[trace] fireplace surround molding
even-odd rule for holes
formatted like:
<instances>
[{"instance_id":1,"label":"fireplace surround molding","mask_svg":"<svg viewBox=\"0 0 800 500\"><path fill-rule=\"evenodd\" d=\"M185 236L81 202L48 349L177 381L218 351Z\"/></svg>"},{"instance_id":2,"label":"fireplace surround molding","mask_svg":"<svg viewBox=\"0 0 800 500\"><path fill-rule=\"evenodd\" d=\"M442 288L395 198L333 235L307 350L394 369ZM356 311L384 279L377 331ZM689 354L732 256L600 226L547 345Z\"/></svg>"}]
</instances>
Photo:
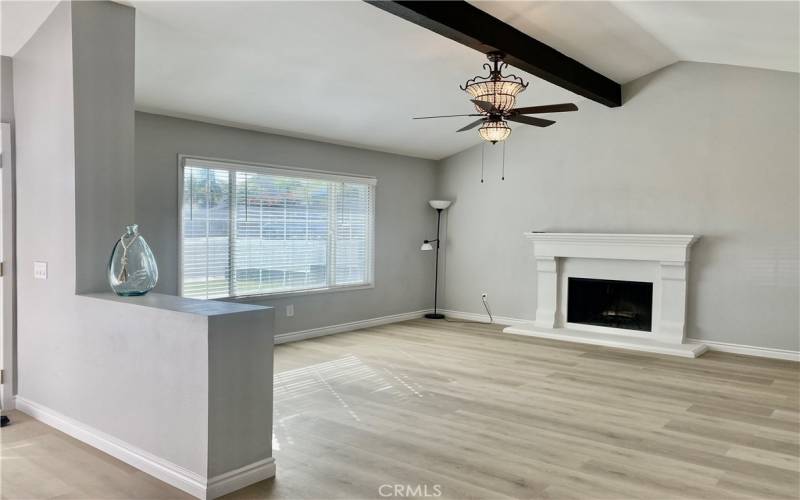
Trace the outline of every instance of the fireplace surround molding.
<instances>
[{"instance_id":1,"label":"fireplace surround molding","mask_svg":"<svg viewBox=\"0 0 800 500\"><path fill-rule=\"evenodd\" d=\"M537 272L537 306L535 320L530 323L508 327L503 332L538 337L690 357L697 357L708 349L704 344L686 343L686 300L688 269L691 245L700 237L694 235L576 233L529 232L524 234L532 243ZM612 328L590 325L566 323L568 277L653 282L652 332L647 332Z\"/></svg>"}]
</instances>

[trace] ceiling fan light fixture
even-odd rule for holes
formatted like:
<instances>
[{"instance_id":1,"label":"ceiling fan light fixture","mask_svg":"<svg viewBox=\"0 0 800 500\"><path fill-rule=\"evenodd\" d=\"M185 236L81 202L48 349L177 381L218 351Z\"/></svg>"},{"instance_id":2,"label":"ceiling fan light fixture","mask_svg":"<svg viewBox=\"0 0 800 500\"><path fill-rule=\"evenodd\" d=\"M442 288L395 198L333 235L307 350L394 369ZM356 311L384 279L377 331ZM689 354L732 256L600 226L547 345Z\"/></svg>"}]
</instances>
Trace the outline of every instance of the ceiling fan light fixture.
<instances>
[{"instance_id":1,"label":"ceiling fan light fixture","mask_svg":"<svg viewBox=\"0 0 800 500\"><path fill-rule=\"evenodd\" d=\"M512 74L503 76L502 72L508 65L502 62L504 55L498 52L486 54L492 64L486 63L482 66L489 71L489 76L477 76L469 80L460 88L469 94L472 99L490 103L498 110L503 113L509 112L515 105L517 95L526 89L528 85L523 79ZM476 106L476 110L480 113L486 113L486 110Z\"/></svg>"},{"instance_id":2,"label":"ceiling fan light fixture","mask_svg":"<svg viewBox=\"0 0 800 500\"><path fill-rule=\"evenodd\" d=\"M510 136L511 130L507 121L538 127L547 127L556 123L552 120L529 116L533 114L569 112L578 110L577 105L570 103L553 104L515 108L517 95L524 91L529 84L519 77L512 74L505 75L501 72L508 66L503 62L504 54L500 52L491 52L486 55L491 64L486 63L482 66L489 71L488 76L477 76L467 81L459 88L469 95L477 113L416 117L414 119L462 117L479 117L456 131L463 132L479 127L479 135L486 141L494 144L505 140Z\"/></svg>"},{"instance_id":3,"label":"ceiling fan light fixture","mask_svg":"<svg viewBox=\"0 0 800 500\"><path fill-rule=\"evenodd\" d=\"M480 136L485 140L494 143L506 140L509 136L511 132L511 129L505 120L499 119L495 120L488 120L480 127L479 132Z\"/></svg>"}]
</instances>

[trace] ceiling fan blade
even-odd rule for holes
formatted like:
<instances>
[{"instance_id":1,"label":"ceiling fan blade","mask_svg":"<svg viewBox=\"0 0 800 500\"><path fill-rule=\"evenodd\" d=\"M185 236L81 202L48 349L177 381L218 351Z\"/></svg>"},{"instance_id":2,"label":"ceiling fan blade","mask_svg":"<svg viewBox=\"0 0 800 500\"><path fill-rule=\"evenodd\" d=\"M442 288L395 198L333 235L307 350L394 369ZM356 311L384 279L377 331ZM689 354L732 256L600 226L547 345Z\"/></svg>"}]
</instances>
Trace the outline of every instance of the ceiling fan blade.
<instances>
[{"instance_id":1,"label":"ceiling fan blade","mask_svg":"<svg viewBox=\"0 0 800 500\"><path fill-rule=\"evenodd\" d=\"M523 115L527 114L548 113L577 111L578 107L572 103L565 103L561 104L556 104L536 106L527 107L512 109L511 114L519 114Z\"/></svg>"},{"instance_id":2,"label":"ceiling fan blade","mask_svg":"<svg viewBox=\"0 0 800 500\"><path fill-rule=\"evenodd\" d=\"M421 117L417 117L411 118L415 120L426 119L438 118L455 117L476 116L483 116L480 114L474 113L476 114L471 114L451 115L429 116Z\"/></svg>"},{"instance_id":3,"label":"ceiling fan blade","mask_svg":"<svg viewBox=\"0 0 800 500\"><path fill-rule=\"evenodd\" d=\"M546 127L551 125L555 123L555 121L533 117L514 115L506 117L506 120L541 127Z\"/></svg>"},{"instance_id":4,"label":"ceiling fan blade","mask_svg":"<svg viewBox=\"0 0 800 500\"><path fill-rule=\"evenodd\" d=\"M492 114L501 114L501 111L497 109L494 105L488 102L479 100L472 100L470 101L486 112Z\"/></svg>"},{"instance_id":5,"label":"ceiling fan blade","mask_svg":"<svg viewBox=\"0 0 800 500\"><path fill-rule=\"evenodd\" d=\"M457 131L457 132L461 132L466 131L472 129L481 124L485 121L483 117L465 126L458 130Z\"/></svg>"}]
</instances>

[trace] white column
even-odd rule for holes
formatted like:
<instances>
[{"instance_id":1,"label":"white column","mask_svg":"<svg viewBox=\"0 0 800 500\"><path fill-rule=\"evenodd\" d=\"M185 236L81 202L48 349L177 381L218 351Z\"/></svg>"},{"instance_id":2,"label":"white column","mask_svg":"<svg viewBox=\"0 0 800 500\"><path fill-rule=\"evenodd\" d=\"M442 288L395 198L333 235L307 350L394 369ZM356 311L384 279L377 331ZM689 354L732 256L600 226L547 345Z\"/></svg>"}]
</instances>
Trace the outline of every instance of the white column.
<instances>
[{"instance_id":1,"label":"white column","mask_svg":"<svg viewBox=\"0 0 800 500\"><path fill-rule=\"evenodd\" d=\"M660 320L655 330L656 335L659 340L676 343L682 343L685 333L686 290L687 274L687 262L662 261L660 264L661 308Z\"/></svg>"},{"instance_id":2,"label":"white column","mask_svg":"<svg viewBox=\"0 0 800 500\"><path fill-rule=\"evenodd\" d=\"M537 268L537 305L535 325L541 327L550 328L554 328L558 326L557 318L558 296L558 259L553 257L536 256Z\"/></svg>"}]
</instances>

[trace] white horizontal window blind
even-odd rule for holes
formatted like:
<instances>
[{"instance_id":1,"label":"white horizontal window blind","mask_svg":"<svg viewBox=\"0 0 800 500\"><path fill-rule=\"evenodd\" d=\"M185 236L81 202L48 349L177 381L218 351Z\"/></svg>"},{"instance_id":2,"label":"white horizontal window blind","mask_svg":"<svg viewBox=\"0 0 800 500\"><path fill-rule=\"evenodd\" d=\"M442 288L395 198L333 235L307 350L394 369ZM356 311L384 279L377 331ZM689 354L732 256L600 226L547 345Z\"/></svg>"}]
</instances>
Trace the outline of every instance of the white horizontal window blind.
<instances>
[{"instance_id":1,"label":"white horizontal window blind","mask_svg":"<svg viewBox=\"0 0 800 500\"><path fill-rule=\"evenodd\" d=\"M230 220L231 200L229 172L225 170L190 167L186 167L184 171L182 223L182 247L183 259L182 271L183 293L187 297L210 298L226 297L230 295Z\"/></svg>"},{"instance_id":2,"label":"white horizontal window blind","mask_svg":"<svg viewBox=\"0 0 800 500\"><path fill-rule=\"evenodd\" d=\"M181 250L182 256L181 292L183 296L208 299L226 297L269 294L372 284L373 258L374 179L278 168L246 166L186 158L183 163L182 218Z\"/></svg>"}]
</instances>

